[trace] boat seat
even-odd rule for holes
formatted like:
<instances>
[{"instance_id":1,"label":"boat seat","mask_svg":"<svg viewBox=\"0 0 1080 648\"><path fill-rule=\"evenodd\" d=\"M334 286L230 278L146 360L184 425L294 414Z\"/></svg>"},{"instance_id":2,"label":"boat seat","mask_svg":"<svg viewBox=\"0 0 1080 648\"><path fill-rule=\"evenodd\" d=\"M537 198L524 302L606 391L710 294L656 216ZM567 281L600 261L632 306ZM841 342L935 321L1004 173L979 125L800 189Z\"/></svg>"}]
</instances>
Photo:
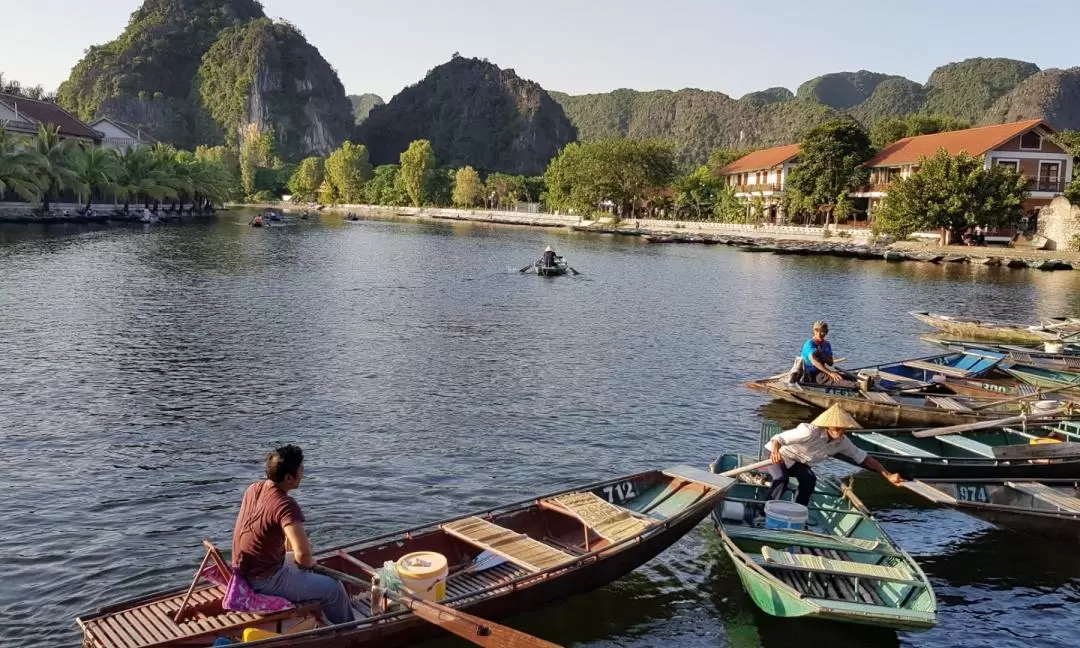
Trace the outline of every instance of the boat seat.
<instances>
[{"instance_id":1,"label":"boat seat","mask_svg":"<svg viewBox=\"0 0 1080 648\"><path fill-rule=\"evenodd\" d=\"M875 370L872 375L876 376L878 379L895 383L908 384L912 384L913 386L928 385L933 384L929 381L923 381L907 376L892 373L881 370Z\"/></svg>"},{"instance_id":2,"label":"boat seat","mask_svg":"<svg viewBox=\"0 0 1080 648\"><path fill-rule=\"evenodd\" d=\"M861 552L888 555L899 555L888 546L876 540L849 538L805 531L778 529L765 529L742 525L724 525L724 532L730 539L767 543L775 543L787 546L800 546L851 552Z\"/></svg>"},{"instance_id":3,"label":"boat seat","mask_svg":"<svg viewBox=\"0 0 1080 648\"><path fill-rule=\"evenodd\" d=\"M867 400L878 403L898 405L901 404L889 394L885 392L873 391L862 391L863 396L867 398Z\"/></svg>"},{"instance_id":4,"label":"boat seat","mask_svg":"<svg viewBox=\"0 0 1080 648\"><path fill-rule=\"evenodd\" d=\"M1064 511L1071 513L1080 513L1080 499L1064 495L1058 491L1038 482L1006 482L1006 486L1032 496L1036 499L1053 505Z\"/></svg>"},{"instance_id":5,"label":"boat seat","mask_svg":"<svg viewBox=\"0 0 1080 648\"><path fill-rule=\"evenodd\" d=\"M511 562L534 573L558 567L576 561L575 557L528 536L511 530L478 517L472 516L442 525L442 530L448 534L478 547L488 550L505 558Z\"/></svg>"},{"instance_id":6,"label":"boat seat","mask_svg":"<svg viewBox=\"0 0 1080 648\"><path fill-rule=\"evenodd\" d=\"M561 495L542 501L543 505L557 504L557 510L563 510L579 520L598 535L612 543L620 542L625 539L639 535L652 526L653 522L635 517L632 511L613 505L591 492L576 492Z\"/></svg>"},{"instance_id":7,"label":"boat seat","mask_svg":"<svg viewBox=\"0 0 1080 648\"><path fill-rule=\"evenodd\" d=\"M766 546L762 548L762 556L767 564L803 571L808 571L846 576L861 577L914 585L924 585L907 570L898 568L852 561L838 560L807 554L797 554L776 550Z\"/></svg>"},{"instance_id":8,"label":"boat seat","mask_svg":"<svg viewBox=\"0 0 1080 648\"><path fill-rule=\"evenodd\" d=\"M952 377L963 378L970 376L972 372L968 370L921 360L911 360L903 363L903 365L911 368L920 369Z\"/></svg>"},{"instance_id":9,"label":"boat seat","mask_svg":"<svg viewBox=\"0 0 1080 648\"><path fill-rule=\"evenodd\" d=\"M928 500L934 503L949 505L956 505L958 501L954 497L942 491L927 483L915 480L905 480L900 486L923 497Z\"/></svg>"},{"instance_id":10,"label":"boat seat","mask_svg":"<svg viewBox=\"0 0 1080 648\"><path fill-rule=\"evenodd\" d=\"M983 457L992 459L996 456L991 446L960 435L943 435L936 437L939 441L967 451Z\"/></svg>"},{"instance_id":11,"label":"boat seat","mask_svg":"<svg viewBox=\"0 0 1080 648\"><path fill-rule=\"evenodd\" d=\"M1021 363L1026 364L1031 364L1033 361L1032 357L1029 352L1014 351L1010 351L1008 355L1010 360Z\"/></svg>"},{"instance_id":12,"label":"boat seat","mask_svg":"<svg viewBox=\"0 0 1080 648\"><path fill-rule=\"evenodd\" d=\"M1074 357L1064 357L1062 359L1068 369L1080 369L1080 358Z\"/></svg>"},{"instance_id":13,"label":"boat seat","mask_svg":"<svg viewBox=\"0 0 1080 648\"><path fill-rule=\"evenodd\" d=\"M959 412L970 412L975 411L966 405L952 398L943 396L928 396L927 399L934 404L943 409Z\"/></svg>"},{"instance_id":14,"label":"boat seat","mask_svg":"<svg viewBox=\"0 0 1080 648\"><path fill-rule=\"evenodd\" d=\"M900 455L913 457L939 459L939 456L915 446L889 436L874 432L868 432L864 433L855 433L852 435L884 448L890 450Z\"/></svg>"}]
</instances>

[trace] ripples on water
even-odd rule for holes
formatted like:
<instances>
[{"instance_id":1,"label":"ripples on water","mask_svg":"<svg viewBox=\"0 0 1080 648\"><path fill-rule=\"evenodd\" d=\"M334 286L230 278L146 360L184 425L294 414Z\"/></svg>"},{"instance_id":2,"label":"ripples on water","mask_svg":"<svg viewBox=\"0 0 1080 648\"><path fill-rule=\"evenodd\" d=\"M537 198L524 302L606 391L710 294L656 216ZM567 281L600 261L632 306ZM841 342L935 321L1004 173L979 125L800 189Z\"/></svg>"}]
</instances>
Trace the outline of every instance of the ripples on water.
<instances>
[{"instance_id":1,"label":"ripples on water","mask_svg":"<svg viewBox=\"0 0 1080 648\"><path fill-rule=\"evenodd\" d=\"M193 572L204 535L227 547L240 493L260 472L261 456L276 443L299 441L308 455L307 478L299 493L316 545L333 544L613 475L681 462L703 465L722 449L753 450L765 403L740 383L789 367L814 318L830 320L834 347L854 365L930 354L907 310L921 308L1024 321L1080 311L1080 275L979 267L896 264L746 254L722 247L649 246L633 240L546 230L403 222L321 223L254 231L240 213L208 225L136 229L0 228L0 432L5 462L5 530L1 535L0 646L76 645L73 617L105 603L175 585ZM794 640L836 646L1066 646L1074 643L1080 562L1071 547L1041 544L947 511L917 508L871 479L860 482L889 529L925 566L941 599L941 626L927 633L910 634L772 619L756 611L706 524L643 569L600 591L518 618L515 624L566 644L597 646L788 646ZM584 276L547 279L515 272L550 241Z\"/></svg>"}]
</instances>

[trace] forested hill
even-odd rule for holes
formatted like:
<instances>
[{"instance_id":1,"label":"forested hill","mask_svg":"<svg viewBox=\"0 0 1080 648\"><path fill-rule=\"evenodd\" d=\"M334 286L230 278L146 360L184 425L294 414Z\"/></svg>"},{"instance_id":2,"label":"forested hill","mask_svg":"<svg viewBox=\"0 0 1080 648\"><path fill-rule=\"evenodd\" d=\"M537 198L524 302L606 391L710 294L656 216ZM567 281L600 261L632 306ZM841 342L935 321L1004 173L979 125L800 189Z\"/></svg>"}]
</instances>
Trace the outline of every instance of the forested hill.
<instances>
[{"instance_id":1,"label":"forested hill","mask_svg":"<svg viewBox=\"0 0 1080 648\"><path fill-rule=\"evenodd\" d=\"M584 141L610 137L659 138L674 143L684 163L703 163L711 149L760 147L795 142L810 128L840 114L850 114L868 127L883 119L917 113L946 115L977 123L992 123L1042 117L1060 129L1080 129L1080 68L1041 71L1034 63L998 58L975 58L938 67L924 85L902 77L866 71L830 73L805 82L793 93L784 88L770 88L735 99L719 92L692 89L643 92L621 89L606 93L573 96L552 91Z\"/></svg>"},{"instance_id":2,"label":"forested hill","mask_svg":"<svg viewBox=\"0 0 1080 648\"><path fill-rule=\"evenodd\" d=\"M257 0L145 0L118 38L108 43L91 47L58 90L58 101L86 121L104 115L135 125L163 141L189 148L197 144L236 143L247 134L273 133L278 153L289 159L312 153L327 154L346 137L353 122L352 110L336 73L291 23L269 21Z\"/></svg>"},{"instance_id":3,"label":"forested hill","mask_svg":"<svg viewBox=\"0 0 1080 648\"><path fill-rule=\"evenodd\" d=\"M484 60L455 56L450 61L431 70L424 79L400 92L386 105L374 107L356 130L356 139L367 145L372 162L376 164L395 163L413 140L426 139L431 141L439 164L452 167L470 165L479 170L531 175L542 174L551 159L568 143L576 140L576 132L560 105L538 84L521 78L511 69L502 69Z\"/></svg>"}]
</instances>

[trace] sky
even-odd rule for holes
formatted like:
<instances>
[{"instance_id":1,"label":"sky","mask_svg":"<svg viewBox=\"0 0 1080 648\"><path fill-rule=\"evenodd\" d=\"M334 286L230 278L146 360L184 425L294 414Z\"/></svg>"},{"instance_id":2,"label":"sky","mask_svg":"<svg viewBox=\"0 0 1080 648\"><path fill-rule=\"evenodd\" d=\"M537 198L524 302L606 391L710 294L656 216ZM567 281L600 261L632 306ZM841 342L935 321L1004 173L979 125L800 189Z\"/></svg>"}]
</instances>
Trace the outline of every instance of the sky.
<instances>
[{"instance_id":1,"label":"sky","mask_svg":"<svg viewBox=\"0 0 1080 648\"><path fill-rule=\"evenodd\" d=\"M904 76L923 83L936 66L976 56L1013 58L1037 63L1043 69L1080 64L1074 47L1043 29L1047 21L1015 0L907 0L900 2L829 0L523 0L262 0L267 16L292 21L338 72L348 94L373 92L387 99L457 53L487 59L549 89L578 94L628 88L641 90L695 88L720 91L735 97L776 85L795 90L800 83L823 73L863 69ZM31 0L3 2L4 35L0 40L0 71L8 78L54 90L90 45L105 43L119 35L142 0ZM1080 3L1058 3L1053 6L1051 24L1080 24Z\"/></svg>"}]
</instances>

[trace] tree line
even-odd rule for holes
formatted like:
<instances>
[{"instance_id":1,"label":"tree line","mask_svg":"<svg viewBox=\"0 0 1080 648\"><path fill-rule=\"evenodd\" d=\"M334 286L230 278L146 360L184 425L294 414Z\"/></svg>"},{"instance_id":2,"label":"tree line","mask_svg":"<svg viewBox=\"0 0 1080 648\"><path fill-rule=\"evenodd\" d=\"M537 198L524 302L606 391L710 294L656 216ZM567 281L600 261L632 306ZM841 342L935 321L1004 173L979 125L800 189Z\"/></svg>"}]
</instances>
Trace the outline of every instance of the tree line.
<instances>
[{"instance_id":1,"label":"tree line","mask_svg":"<svg viewBox=\"0 0 1080 648\"><path fill-rule=\"evenodd\" d=\"M91 143L61 138L56 127L41 125L35 138L0 130L0 198L8 191L29 202L41 202L43 211L48 212L52 203L71 195L89 209L94 199L121 202L126 213L133 202L157 209L163 202L172 201L174 209L180 203L193 203L198 210L222 203L234 197L234 179L227 162L228 153L221 148L200 147L194 152L178 150L168 145L143 146L122 151L96 146Z\"/></svg>"}]
</instances>

